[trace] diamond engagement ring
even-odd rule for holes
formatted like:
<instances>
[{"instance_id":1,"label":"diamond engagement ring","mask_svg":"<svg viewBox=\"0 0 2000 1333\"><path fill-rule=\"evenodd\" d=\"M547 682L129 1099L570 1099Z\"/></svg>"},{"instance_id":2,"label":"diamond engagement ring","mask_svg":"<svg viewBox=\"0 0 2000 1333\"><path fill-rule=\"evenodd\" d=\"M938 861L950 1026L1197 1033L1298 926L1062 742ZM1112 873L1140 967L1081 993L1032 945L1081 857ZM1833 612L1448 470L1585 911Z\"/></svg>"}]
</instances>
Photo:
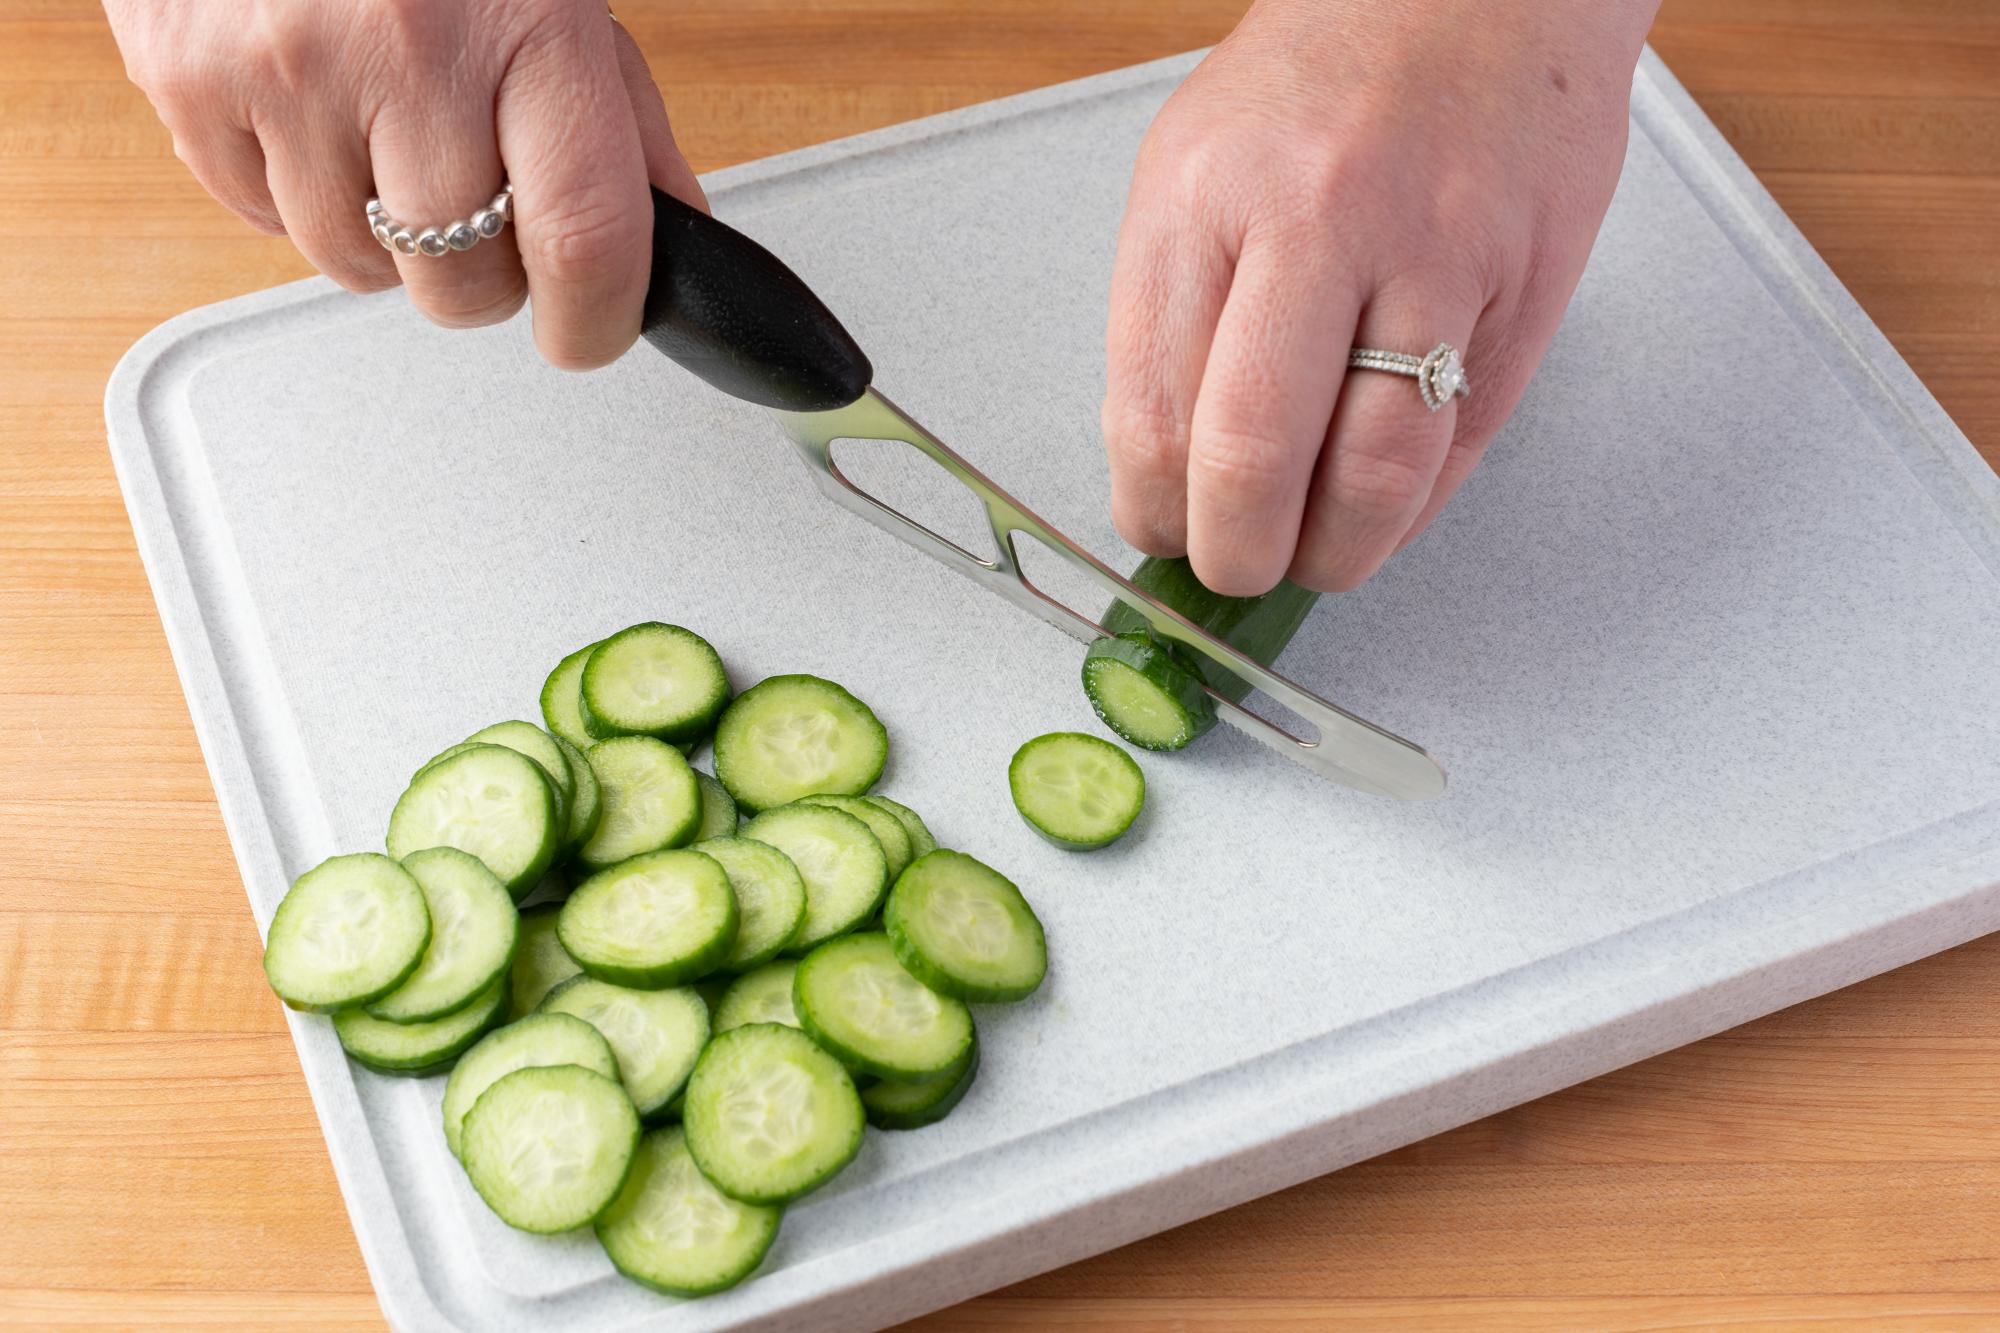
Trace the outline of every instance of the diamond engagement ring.
<instances>
[{"instance_id":1,"label":"diamond engagement ring","mask_svg":"<svg viewBox=\"0 0 2000 1333\"><path fill-rule=\"evenodd\" d=\"M1424 357L1373 349L1357 348L1350 350L1347 360L1348 368L1373 370L1415 378L1423 403L1432 412L1438 411L1452 398L1469 396L1470 388L1459 351L1448 343L1441 343Z\"/></svg>"},{"instance_id":2,"label":"diamond engagement ring","mask_svg":"<svg viewBox=\"0 0 2000 1333\"><path fill-rule=\"evenodd\" d=\"M469 250L481 240L496 237L511 219L513 209L511 184L505 184L486 206L473 213L470 218L456 220L440 226L414 227L390 217L379 198L370 198L366 206L367 218L372 233L381 245L402 254L440 257L454 251Z\"/></svg>"}]
</instances>

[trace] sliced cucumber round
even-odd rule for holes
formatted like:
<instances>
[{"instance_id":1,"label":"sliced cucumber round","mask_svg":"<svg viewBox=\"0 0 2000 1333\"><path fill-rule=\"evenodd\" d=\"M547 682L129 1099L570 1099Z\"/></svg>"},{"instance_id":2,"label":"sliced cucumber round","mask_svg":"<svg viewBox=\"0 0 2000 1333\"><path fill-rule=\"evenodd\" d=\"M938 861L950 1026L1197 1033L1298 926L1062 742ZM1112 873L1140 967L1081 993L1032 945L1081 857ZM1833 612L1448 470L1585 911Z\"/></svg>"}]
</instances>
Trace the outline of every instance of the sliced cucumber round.
<instances>
[{"instance_id":1,"label":"sliced cucumber round","mask_svg":"<svg viewBox=\"0 0 2000 1333\"><path fill-rule=\"evenodd\" d=\"M938 844L925 822L917 812L908 806L885 796L872 794L860 798L894 815L903 825L911 843L911 860L937 849Z\"/></svg>"},{"instance_id":2,"label":"sliced cucumber round","mask_svg":"<svg viewBox=\"0 0 2000 1333\"><path fill-rule=\"evenodd\" d=\"M482 995L457 1012L432 1022L403 1024L380 1021L361 1009L346 1009L333 1016L334 1030L348 1055L368 1068L385 1074L424 1075L441 1071L504 1018L507 997L504 979L496 979Z\"/></svg>"},{"instance_id":3,"label":"sliced cucumber round","mask_svg":"<svg viewBox=\"0 0 2000 1333\"><path fill-rule=\"evenodd\" d=\"M569 771L574 794L570 803L565 846L572 850L579 848L593 837L599 825L602 814L601 789L594 771L583 753L566 739L555 737Z\"/></svg>"},{"instance_id":4,"label":"sliced cucumber round","mask_svg":"<svg viewBox=\"0 0 2000 1333\"><path fill-rule=\"evenodd\" d=\"M639 855L591 876L575 889L559 910L558 934L564 950L590 975L623 985L654 989L691 982L713 970L731 952L737 932L738 910L730 880L720 864L702 853L683 849Z\"/></svg>"},{"instance_id":5,"label":"sliced cucumber round","mask_svg":"<svg viewBox=\"0 0 2000 1333\"><path fill-rule=\"evenodd\" d=\"M582 672L591 654L599 644L593 643L565 656L549 674L541 691L540 704L544 719L551 733L563 739L579 750L588 750L597 738L590 734L585 724L581 694Z\"/></svg>"},{"instance_id":6,"label":"sliced cucumber round","mask_svg":"<svg viewBox=\"0 0 2000 1333\"><path fill-rule=\"evenodd\" d=\"M963 1099L975 1080L979 1061L979 1048L976 1035L961 1068L956 1074L915 1082L878 1080L859 1091L869 1123L884 1130L905 1130L918 1128L941 1121Z\"/></svg>"},{"instance_id":7,"label":"sliced cucumber round","mask_svg":"<svg viewBox=\"0 0 2000 1333\"><path fill-rule=\"evenodd\" d=\"M1010 1001L1026 997L1040 985L1048 969L1044 928L1018 889L1006 878L968 855L941 849L915 861L899 879L884 910L884 925L898 959L911 974L938 992L973 1001Z\"/></svg>"},{"instance_id":8,"label":"sliced cucumber round","mask_svg":"<svg viewBox=\"0 0 2000 1333\"><path fill-rule=\"evenodd\" d=\"M870 829L854 816L827 806L800 803L765 811L744 825L741 836L773 846L791 860L804 881L807 902L804 917L786 949L799 953L858 926L870 918L882 900L888 882L886 856Z\"/></svg>"},{"instance_id":9,"label":"sliced cucumber round","mask_svg":"<svg viewBox=\"0 0 2000 1333\"><path fill-rule=\"evenodd\" d=\"M831 1178L855 1156L861 1144L866 1119L853 1082L844 1067L799 1030L774 1024L756 1024L736 1028L711 1039L689 1082L683 1113L687 1145L702 1174L729 1196L749 1203L781 1203L805 1194Z\"/></svg>"},{"instance_id":10,"label":"sliced cucumber round","mask_svg":"<svg viewBox=\"0 0 2000 1333\"><path fill-rule=\"evenodd\" d=\"M462 1121L481 1093L501 1078L521 1068L579 1065L608 1078L617 1079L620 1070L611 1048L597 1028L569 1014L532 1014L486 1034L459 1058L446 1084L441 1109L445 1140L455 1157L461 1153Z\"/></svg>"},{"instance_id":11,"label":"sliced cucumber round","mask_svg":"<svg viewBox=\"0 0 2000 1333\"><path fill-rule=\"evenodd\" d=\"M801 804L820 805L843 811L862 821L875 836L884 853L887 879L892 883L913 857L912 841L903 822L892 812L888 811L864 798L827 795L815 795L801 799Z\"/></svg>"},{"instance_id":12,"label":"sliced cucumber round","mask_svg":"<svg viewBox=\"0 0 2000 1333\"><path fill-rule=\"evenodd\" d=\"M757 1268L775 1238L784 1208L744 1203L723 1194L702 1175L687 1148L681 1128L655 1130L643 1137L631 1172L618 1199L595 1221L595 1233L619 1273L668 1295L694 1297L735 1286Z\"/></svg>"},{"instance_id":13,"label":"sliced cucumber round","mask_svg":"<svg viewBox=\"0 0 2000 1333\"><path fill-rule=\"evenodd\" d=\"M767 678L737 697L724 712L715 732L715 774L739 803L752 811L767 810L813 794L863 795L879 777L887 758L887 733L868 705L837 684L811 675L783 675Z\"/></svg>"},{"instance_id":14,"label":"sliced cucumber round","mask_svg":"<svg viewBox=\"0 0 2000 1333\"><path fill-rule=\"evenodd\" d=\"M714 1009L713 1030L718 1033L754 1023L775 1023L796 1028L801 1027L793 1003L793 987L797 963L785 960L766 964L738 977L723 994Z\"/></svg>"},{"instance_id":15,"label":"sliced cucumber round","mask_svg":"<svg viewBox=\"0 0 2000 1333\"><path fill-rule=\"evenodd\" d=\"M495 1080L477 1099L463 1121L460 1158L475 1189L500 1219L519 1229L544 1235L589 1224L616 1199L630 1167L640 1136L640 1122L632 1103L618 1083L578 1064L522 1068Z\"/></svg>"},{"instance_id":16,"label":"sliced cucumber round","mask_svg":"<svg viewBox=\"0 0 2000 1333\"><path fill-rule=\"evenodd\" d=\"M729 700L730 690L721 659L707 640L679 626L646 622L623 630L600 643L584 664L581 681L585 726L595 736L644 734L672 742L697 740L709 731Z\"/></svg>"},{"instance_id":17,"label":"sliced cucumber round","mask_svg":"<svg viewBox=\"0 0 2000 1333\"><path fill-rule=\"evenodd\" d=\"M690 849L709 856L724 868L738 904L738 926L732 949L719 965L720 970L740 973L759 966L776 956L796 933L805 913L806 891L802 877L788 857L773 846L747 838L723 837L697 843Z\"/></svg>"},{"instance_id":18,"label":"sliced cucumber round","mask_svg":"<svg viewBox=\"0 0 2000 1333\"><path fill-rule=\"evenodd\" d=\"M410 854L402 863L423 891L431 923L430 941L418 968L398 988L366 1006L371 1017L394 1023L420 1023L442 1018L470 1004L507 971L516 946L519 916L506 888L477 857L451 848L432 848Z\"/></svg>"},{"instance_id":19,"label":"sliced cucumber round","mask_svg":"<svg viewBox=\"0 0 2000 1333\"><path fill-rule=\"evenodd\" d=\"M588 1023L604 1036L618 1060L618 1075L642 1117L654 1117L681 1091L711 1031L708 1007L692 989L638 990L583 976L559 984L542 1002L540 1013L571 1015Z\"/></svg>"},{"instance_id":20,"label":"sliced cucumber round","mask_svg":"<svg viewBox=\"0 0 2000 1333\"><path fill-rule=\"evenodd\" d=\"M398 988L420 965L433 932L422 888L405 868L380 854L366 853L332 857L297 878L271 919L263 961L269 985L293 1009L326 1012L369 1003Z\"/></svg>"},{"instance_id":21,"label":"sliced cucumber round","mask_svg":"<svg viewBox=\"0 0 2000 1333\"><path fill-rule=\"evenodd\" d=\"M964 1002L935 992L904 969L886 935L872 932L843 937L818 946L800 962L794 981L794 1004L803 1028L817 1043L852 1068L889 1080L922 1080L947 1074L966 1058L973 1036L972 1018Z\"/></svg>"},{"instance_id":22,"label":"sliced cucumber round","mask_svg":"<svg viewBox=\"0 0 2000 1333\"><path fill-rule=\"evenodd\" d=\"M390 816L386 846L398 861L416 851L439 846L454 847L479 858L517 897L525 895L552 863L561 841L563 825L557 821L556 790L545 771L533 760L506 746L480 743L437 761L414 777Z\"/></svg>"},{"instance_id":23,"label":"sliced cucumber round","mask_svg":"<svg viewBox=\"0 0 2000 1333\"><path fill-rule=\"evenodd\" d=\"M1072 732L1056 732L1033 738L1018 748L1009 765L1009 786L1015 806L1026 822L1048 841L1069 850L1092 851L1116 840L1130 828L1144 806L1145 779L1137 762L1120 747L1098 737Z\"/></svg>"},{"instance_id":24,"label":"sliced cucumber round","mask_svg":"<svg viewBox=\"0 0 2000 1333\"><path fill-rule=\"evenodd\" d=\"M735 801L716 778L697 770L695 775L700 791L700 816L694 842L733 836L739 827L739 814Z\"/></svg>"},{"instance_id":25,"label":"sliced cucumber round","mask_svg":"<svg viewBox=\"0 0 2000 1333\"><path fill-rule=\"evenodd\" d=\"M526 721L510 720L489 725L467 738L467 744L489 743L506 746L534 760L542 769L566 800L574 793L575 785L565 756L554 735Z\"/></svg>"},{"instance_id":26,"label":"sliced cucumber round","mask_svg":"<svg viewBox=\"0 0 2000 1333\"><path fill-rule=\"evenodd\" d=\"M1169 648L1142 630L1098 639L1087 650L1082 669L1084 690L1098 718L1126 740L1147 750L1168 751L1181 749L1216 723L1214 705L1197 676L1176 661Z\"/></svg>"},{"instance_id":27,"label":"sliced cucumber round","mask_svg":"<svg viewBox=\"0 0 2000 1333\"><path fill-rule=\"evenodd\" d=\"M692 840L700 824L700 787L684 756L670 745L647 736L622 737L595 744L585 755L598 778L604 810L596 832L578 851L578 859L594 868L604 868L638 855L683 845Z\"/></svg>"},{"instance_id":28,"label":"sliced cucumber round","mask_svg":"<svg viewBox=\"0 0 2000 1333\"><path fill-rule=\"evenodd\" d=\"M510 1014L517 1019L535 1010L547 993L558 984L581 973L582 969L563 949L558 934L560 903L551 903L524 911L520 914L519 937L510 972Z\"/></svg>"}]
</instances>

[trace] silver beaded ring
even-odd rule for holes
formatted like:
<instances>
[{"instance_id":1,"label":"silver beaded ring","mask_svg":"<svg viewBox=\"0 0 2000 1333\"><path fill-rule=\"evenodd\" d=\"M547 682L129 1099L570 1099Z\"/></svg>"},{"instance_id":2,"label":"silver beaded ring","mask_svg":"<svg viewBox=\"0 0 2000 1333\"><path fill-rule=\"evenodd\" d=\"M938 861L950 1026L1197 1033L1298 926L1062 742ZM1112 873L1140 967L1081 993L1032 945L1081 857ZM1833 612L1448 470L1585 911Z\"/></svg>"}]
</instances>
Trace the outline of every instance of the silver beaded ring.
<instances>
[{"instance_id":1,"label":"silver beaded ring","mask_svg":"<svg viewBox=\"0 0 2000 1333\"><path fill-rule=\"evenodd\" d=\"M452 252L469 250L481 240L497 236L513 216L511 183L504 185L488 204L465 219L459 219L443 225L415 228L390 216L378 197L367 200L366 213L371 231L380 244L400 254L440 257Z\"/></svg>"},{"instance_id":2,"label":"silver beaded ring","mask_svg":"<svg viewBox=\"0 0 2000 1333\"><path fill-rule=\"evenodd\" d=\"M1363 347L1351 349L1347 359L1348 368L1372 370L1414 378L1425 406L1432 412L1438 411L1454 397L1468 397L1470 392L1469 379L1465 373L1460 352L1448 343L1441 343L1424 357Z\"/></svg>"}]
</instances>

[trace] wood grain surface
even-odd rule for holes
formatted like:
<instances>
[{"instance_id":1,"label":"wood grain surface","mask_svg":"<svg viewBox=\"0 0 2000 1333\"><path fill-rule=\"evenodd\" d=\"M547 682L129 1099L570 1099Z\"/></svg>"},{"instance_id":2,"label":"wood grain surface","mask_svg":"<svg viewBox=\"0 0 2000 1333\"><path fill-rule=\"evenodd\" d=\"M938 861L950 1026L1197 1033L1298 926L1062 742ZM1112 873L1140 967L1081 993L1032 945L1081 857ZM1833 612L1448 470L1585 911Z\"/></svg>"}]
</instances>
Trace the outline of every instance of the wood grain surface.
<instances>
[{"instance_id":1,"label":"wood grain surface","mask_svg":"<svg viewBox=\"0 0 2000 1333\"><path fill-rule=\"evenodd\" d=\"M77 0L0 0L0 1320L35 1327L381 1326L277 1003L263 987L255 932L111 472L99 404L109 368L133 339L175 312L306 274L287 242L255 236L197 190L122 68L99 13ZM2000 943L1987 940L1272 1197L1025 1283L912 1325L927 1332L1022 1329L1184 1330L2000 1327ZM1970 0L1668 0L1654 44L1991 462L2000 452L2000 3ZM624 0L617 7L654 60L683 144L699 168L713 167L1195 47L1224 34L1241 7L1223 0Z\"/></svg>"}]
</instances>

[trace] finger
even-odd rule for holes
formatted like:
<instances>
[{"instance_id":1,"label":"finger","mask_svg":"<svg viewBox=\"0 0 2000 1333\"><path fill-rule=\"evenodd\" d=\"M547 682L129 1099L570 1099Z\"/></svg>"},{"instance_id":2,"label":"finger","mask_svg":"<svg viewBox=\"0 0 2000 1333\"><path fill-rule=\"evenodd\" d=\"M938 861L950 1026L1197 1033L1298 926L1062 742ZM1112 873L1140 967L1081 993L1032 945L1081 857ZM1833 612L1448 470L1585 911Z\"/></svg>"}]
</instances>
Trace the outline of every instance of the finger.
<instances>
[{"instance_id":1,"label":"finger","mask_svg":"<svg viewBox=\"0 0 2000 1333\"><path fill-rule=\"evenodd\" d=\"M1378 371L1352 370L1346 375L1314 477L1290 577L1305 586L1325 591L1350 590L1374 574L1413 525L1433 489L1459 418L1458 397L1450 399L1437 411L1428 410L1413 379ZM1445 287L1408 283L1379 290L1364 310L1354 340L1355 346L1422 355L1443 342L1464 349L1479 309L1476 302Z\"/></svg>"},{"instance_id":2,"label":"finger","mask_svg":"<svg viewBox=\"0 0 2000 1333\"><path fill-rule=\"evenodd\" d=\"M382 109L368 139L376 192L388 215L416 233L468 220L490 204L505 179L495 128L491 90L472 77L458 83L442 73L434 80L415 80L402 99ZM392 258L415 306L430 320L447 327L472 327L496 323L517 313L528 294L521 257L504 231L463 251L449 250L440 255L394 253Z\"/></svg>"},{"instance_id":3,"label":"finger","mask_svg":"<svg viewBox=\"0 0 2000 1333\"><path fill-rule=\"evenodd\" d=\"M263 147L253 132L237 126L219 124L173 130L174 153L190 170L204 189L231 211L258 230L269 235L284 235L285 228L267 182L267 166Z\"/></svg>"},{"instance_id":4,"label":"finger","mask_svg":"<svg viewBox=\"0 0 2000 1333\"><path fill-rule=\"evenodd\" d=\"M623 25L613 22L613 33L620 73L636 125L649 181L669 194L705 212L711 211L704 192L674 138L664 102L637 42Z\"/></svg>"},{"instance_id":5,"label":"finger","mask_svg":"<svg viewBox=\"0 0 2000 1333\"><path fill-rule=\"evenodd\" d=\"M1121 535L1137 549L1159 557L1186 552L1186 467L1189 433L1203 371L1235 266L1215 227L1197 211L1181 207L1185 197L1141 167L1137 172L1117 244L1107 328L1107 389L1100 415L1110 473L1112 518Z\"/></svg>"},{"instance_id":6,"label":"finger","mask_svg":"<svg viewBox=\"0 0 2000 1333\"><path fill-rule=\"evenodd\" d=\"M1309 482L1327 433L1362 298L1347 273L1327 262L1304 259L1294 246L1249 244L1239 261L1204 370L1192 424L1187 470L1187 542L1189 561L1202 584L1223 595L1254 596L1268 591L1285 575L1294 558Z\"/></svg>"},{"instance_id":7,"label":"finger","mask_svg":"<svg viewBox=\"0 0 2000 1333\"><path fill-rule=\"evenodd\" d=\"M497 112L498 139L514 186L516 238L529 285L536 342L546 360L560 368L583 369L609 363L636 339L650 270L652 211L644 152L615 51L616 25L603 16L583 11L538 30L517 56L499 90Z\"/></svg>"},{"instance_id":8,"label":"finger","mask_svg":"<svg viewBox=\"0 0 2000 1333\"><path fill-rule=\"evenodd\" d=\"M359 131L323 121L266 130L269 153L268 171L272 200L293 243L316 269L350 290L367 292L394 286L398 279L394 264L370 232L364 206L371 192L368 149Z\"/></svg>"}]
</instances>

